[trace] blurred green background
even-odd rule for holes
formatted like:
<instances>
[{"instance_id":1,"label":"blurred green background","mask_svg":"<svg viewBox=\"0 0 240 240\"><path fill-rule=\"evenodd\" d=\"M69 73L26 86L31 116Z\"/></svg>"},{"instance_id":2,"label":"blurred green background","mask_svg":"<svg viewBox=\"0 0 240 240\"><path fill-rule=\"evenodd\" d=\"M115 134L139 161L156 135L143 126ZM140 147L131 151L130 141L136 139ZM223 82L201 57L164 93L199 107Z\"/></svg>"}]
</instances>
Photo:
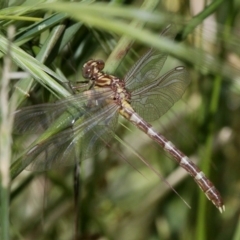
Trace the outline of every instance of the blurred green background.
<instances>
[{"instance_id":1,"label":"blurred green background","mask_svg":"<svg viewBox=\"0 0 240 240\"><path fill-rule=\"evenodd\" d=\"M197 1L166 0L162 1L66 1L62 2L39 1L1 1L0 20L1 31L0 33L1 73L3 68L3 58L7 51L7 30L10 25L14 25L16 34L12 44L12 71L24 71L30 73L29 77L12 80L9 85L10 93L9 103L16 99L16 108L54 101L66 97L72 93L68 83L75 85L84 80L81 74L82 64L92 58L106 61L106 72L123 77L138 58L151 46L168 53L169 57L162 72L184 64L188 70L191 83L183 97L170 111L153 124L156 129L169 139L198 165L213 182L221 193L227 209L222 215L206 198L193 180L159 146L120 116L116 134L124 143L115 138L108 147L91 158L80 163L80 196L76 207L74 201L74 166L41 173L22 170L20 165L12 165L9 173L12 179L10 190L5 193L1 187L1 220L2 240L8 232L11 239L122 239L126 240L185 239L215 239L220 240L231 239L240 240L240 173L239 149L240 142L240 1ZM26 135L20 136L12 133L12 164L32 141L32 136ZM157 34L170 23L175 23L177 34L176 40L173 44L158 38ZM140 158L144 159L159 172L160 177L143 164ZM10 214L5 211L9 198Z\"/></svg>"}]
</instances>

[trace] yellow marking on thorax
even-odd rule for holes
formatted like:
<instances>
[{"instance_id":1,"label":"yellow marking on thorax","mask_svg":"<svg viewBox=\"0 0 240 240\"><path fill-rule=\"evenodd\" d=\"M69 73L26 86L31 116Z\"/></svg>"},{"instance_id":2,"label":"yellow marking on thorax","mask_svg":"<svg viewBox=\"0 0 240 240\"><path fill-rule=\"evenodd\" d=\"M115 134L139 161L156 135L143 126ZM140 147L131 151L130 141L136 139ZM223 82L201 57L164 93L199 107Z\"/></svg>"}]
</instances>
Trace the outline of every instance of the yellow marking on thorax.
<instances>
[{"instance_id":1,"label":"yellow marking on thorax","mask_svg":"<svg viewBox=\"0 0 240 240\"><path fill-rule=\"evenodd\" d=\"M130 104L125 100L122 101L122 106L119 110L119 113L124 117L127 119L130 119L132 113L133 115L134 111ZM125 110L127 109L128 111Z\"/></svg>"},{"instance_id":2,"label":"yellow marking on thorax","mask_svg":"<svg viewBox=\"0 0 240 240\"><path fill-rule=\"evenodd\" d=\"M107 76L99 72L97 78L96 85L101 86L108 86L110 85L112 81L110 77L111 76Z\"/></svg>"}]
</instances>

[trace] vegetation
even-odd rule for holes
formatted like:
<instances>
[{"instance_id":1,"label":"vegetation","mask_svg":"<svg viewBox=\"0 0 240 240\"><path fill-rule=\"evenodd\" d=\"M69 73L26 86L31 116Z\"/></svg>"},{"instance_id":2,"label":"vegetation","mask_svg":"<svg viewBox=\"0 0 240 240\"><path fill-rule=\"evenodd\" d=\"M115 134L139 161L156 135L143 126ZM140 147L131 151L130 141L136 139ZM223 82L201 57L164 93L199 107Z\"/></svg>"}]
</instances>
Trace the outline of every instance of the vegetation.
<instances>
[{"instance_id":1,"label":"vegetation","mask_svg":"<svg viewBox=\"0 0 240 240\"><path fill-rule=\"evenodd\" d=\"M239 155L240 135L240 52L239 48L240 30L240 1L230 1L216 0L204 7L196 6L194 1L115 1L96 1L88 0L75 2L65 1L16 1L0 1L0 48L1 64L0 127L1 208L0 221L1 239L137 239L214 239L218 240L231 239L240 239L240 223L239 219L240 205L239 197L240 185L239 171L240 167ZM19 135L12 131L13 109L44 103L52 102L69 96L82 90L84 80L81 74L83 63L92 58L102 59L106 62L105 71L123 78L134 62L151 46L170 55L162 72L180 65L187 66L191 83L182 99L166 114L153 124L156 129L167 137L180 149L199 165L204 172L214 183L221 193L227 210L221 215L218 211L199 189L193 180L165 153L146 136L128 122L121 118L114 138L111 144L88 160L79 162L80 180L78 188L79 194L77 199L74 189L74 166L43 172L26 171L22 161L24 153L35 137L29 134ZM170 23L176 27L177 36L174 42L159 36L159 32ZM158 171L159 176L142 163L141 159L145 160ZM10 25L15 27L15 34L11 33Z\"/></svg>"}]
</instances>

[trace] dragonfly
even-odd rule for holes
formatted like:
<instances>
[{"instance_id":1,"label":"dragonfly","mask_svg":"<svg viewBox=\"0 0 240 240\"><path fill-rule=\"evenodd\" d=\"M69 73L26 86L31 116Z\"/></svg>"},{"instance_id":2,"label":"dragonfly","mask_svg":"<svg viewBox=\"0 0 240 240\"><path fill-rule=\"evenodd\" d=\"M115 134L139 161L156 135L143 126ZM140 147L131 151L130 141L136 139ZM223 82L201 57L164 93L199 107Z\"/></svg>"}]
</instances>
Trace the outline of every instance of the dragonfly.
<instances>
[{"instance_id":1,"label":"dragonfly","mask_svg":"<svg viewBox=\"0 0 240 240\"><path fill-rule=\"evenodd\" d=\"M82 72L83 77L89 82L89 88L86 90L66 98L55 103L41 104L20 109L15 112L15 128L18 133L35 133L43 131L52 127L57 130L49 137L32 144L23 158L22 162L25 166L30 165L30 170L39 171L43 171L66 165L70 165L74 163L76 151L78 151L82 160L89 158L100 151L103 147L108 145L114 136L117 126L119 116L122 116L146 134L175 159L178 164L189 173L206 196L219 210L222 213L225 209L221 195L215 186L193 162L172 143L154 129L149 122L157 120L164 114L181 98L190 82L189 76L185 67L181 66L176 67L163 75L160 74L168 55L152 48L147 53L140 58L128 72L123 79L118 78L103 71L105 63L101 60L89 60L83 65ZM175 35L171 24L162 31L161 35L168 38L173 39Z\"/></svg>"}]
</instances>

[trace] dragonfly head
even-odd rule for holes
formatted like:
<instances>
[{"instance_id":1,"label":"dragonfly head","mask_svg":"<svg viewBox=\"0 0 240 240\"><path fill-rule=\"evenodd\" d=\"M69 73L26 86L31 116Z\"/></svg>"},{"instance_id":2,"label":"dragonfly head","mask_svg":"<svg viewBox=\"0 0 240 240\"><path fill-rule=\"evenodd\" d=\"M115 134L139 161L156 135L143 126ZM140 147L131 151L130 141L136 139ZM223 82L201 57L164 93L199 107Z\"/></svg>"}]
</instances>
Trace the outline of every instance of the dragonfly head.
<instances>
[{"instance_id":1,"label":"dragonfly head","mask_svg":"<svg viewBox=\"0 0 240 240\"><path fill-rule=\"evenodd\" d=\"M99 72L101 72L101 69L102 71L105 65L104 61L102 60L90 60L88 61L83 65L82 72L83 77L87 79L96 80L96 76L97 77Z\"/></svg>"}]
</instances>

